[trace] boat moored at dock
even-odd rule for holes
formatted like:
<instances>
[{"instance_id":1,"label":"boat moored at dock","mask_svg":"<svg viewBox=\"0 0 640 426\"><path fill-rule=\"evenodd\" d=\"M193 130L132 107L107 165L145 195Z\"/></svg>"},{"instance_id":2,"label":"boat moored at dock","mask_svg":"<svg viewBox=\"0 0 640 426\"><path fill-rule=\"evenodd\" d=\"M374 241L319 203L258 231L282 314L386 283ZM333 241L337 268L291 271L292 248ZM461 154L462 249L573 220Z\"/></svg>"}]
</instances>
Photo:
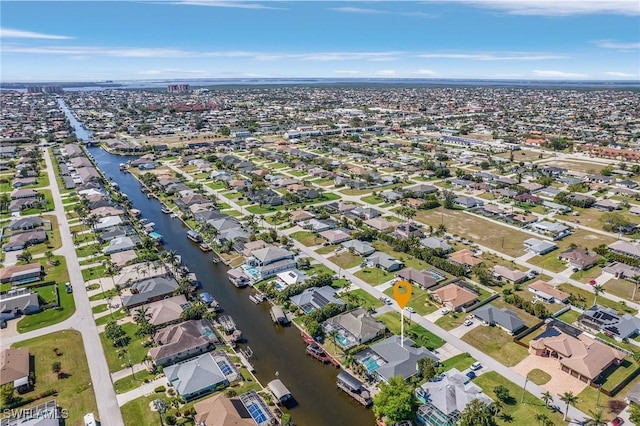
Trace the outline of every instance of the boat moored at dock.
<instances>
[{"instance_id":1,"label":"boat moored at dock","mask_svg":"<svg viewBox=\"0 0 640 426\"><path fill-rule=\"evenodd\" d=\"M191 230L187 231L187 238L194 242L199 243L203 242L202 241L202 238L198 232L194 230Z\"/></svg>"},{"instance_id":2,"label":"boat moored at dock","mask_svg":"<svg viewBox=\"0 0 640 426\"><path fill-rule=\"evenodd\" d=\"M268 389L272 392L279 404L284 404L293 399L293 397L291 393L286 387L280 379L275 379L267 384Z\"/></svg>"},{"instance_id":3,"label":"boat moored at dock","mask_svg":"<svg viewBox=\"0 0 640 426\"><path fill-rule=\"evenodd\" d=\"M282 325L285 325L290 323L289 319L280 306L276 305L275 305L270 308L270 315L274 323Z\"/></svg>"},{"instance_id":4,"label":"boat moored at dock","mask_svg":"<svg viewBox=\"0 0 640 426\"><path fill-rule=\"evenodd\" d=\"M362 383L346 371L341 371L338 375L336 381L336 386L366 407L370 406L373 401L370 392L366 389Z\"/></svg>"}]
</instances>

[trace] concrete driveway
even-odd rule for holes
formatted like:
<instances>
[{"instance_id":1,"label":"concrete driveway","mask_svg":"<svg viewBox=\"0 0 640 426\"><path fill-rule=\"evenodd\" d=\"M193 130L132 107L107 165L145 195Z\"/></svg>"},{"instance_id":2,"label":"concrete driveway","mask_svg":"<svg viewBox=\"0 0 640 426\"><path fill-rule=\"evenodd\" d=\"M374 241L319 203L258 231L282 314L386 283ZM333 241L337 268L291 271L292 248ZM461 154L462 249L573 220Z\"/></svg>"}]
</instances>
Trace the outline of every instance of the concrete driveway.
<instances>
[{"instance_id":1,"label":"concrete driveway","mask_svg":"<svg viewBox=\"0 0 640 426\"><path fill-rule=\"evenodd\" d=\"M559 362L553 358L530 355L512 368L515 371L524 376L525 376L532 370L536 368L546 372L551 376L551 380L545 384L540 386L554 394L561 395L566 392L573 392L574 395L577 395L589 385L565 372L561 371Z\"/></svg>"}]
</instances>

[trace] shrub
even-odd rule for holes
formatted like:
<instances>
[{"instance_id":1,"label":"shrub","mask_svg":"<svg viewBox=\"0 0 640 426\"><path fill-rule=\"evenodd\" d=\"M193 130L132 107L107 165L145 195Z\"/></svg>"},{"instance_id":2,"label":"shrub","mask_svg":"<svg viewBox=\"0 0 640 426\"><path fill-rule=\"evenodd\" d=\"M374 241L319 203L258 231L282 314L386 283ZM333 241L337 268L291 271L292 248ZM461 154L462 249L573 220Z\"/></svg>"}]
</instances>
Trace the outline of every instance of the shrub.
<instances>
[{"instance_id":1,"label":"shrub","mask_svg":"<svg viewBox=\"0 0 640 426\"><path fill-rule=\"evenodd\" d=\"M159 386L154 389L155 394L156 393L162 393L166 391L166 390L165 386Z\"/></svg>"}]
</instances>

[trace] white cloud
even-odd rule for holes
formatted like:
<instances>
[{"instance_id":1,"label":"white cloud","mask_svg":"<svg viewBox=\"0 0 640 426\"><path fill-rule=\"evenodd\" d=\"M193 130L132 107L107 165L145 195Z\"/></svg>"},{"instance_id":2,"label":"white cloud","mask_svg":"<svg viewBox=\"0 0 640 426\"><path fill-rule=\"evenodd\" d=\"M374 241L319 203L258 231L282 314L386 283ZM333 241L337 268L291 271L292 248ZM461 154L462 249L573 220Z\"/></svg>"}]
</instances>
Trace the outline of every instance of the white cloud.
<instances>
[{"instance_id":1,"label":"white cloud","mask_svg":"<svg viewBox=\"0 0 640 426\"><path fill-rule=\"evenodd\" d=\"M337 74L344 75L358 75L362 73L360 71L352 70L337 70L333 71Z\"/></svg>"},{"instance_id":2,"label":"white cloud","mask_svg":"<svg viewBox=\"0 0 640 426\"><path fill-rule=\"evenodd\" d=\"M489 61L512 60L528 61L537 60L566 59L569 57L562 55L544 53L540 54L536 53L513 53L507 52L500 54L468 53L423 53L414 55L421 58L442 59L457 59L468 60Z\"/></svg>"},{"instance_id":3,"label":"white cloud","mask_svg":"<svg viewBox=\"0 0 640 426\"><path fill-rule=\"evenodd\" d=\"M412 73L415 74L423 76L436 76L437 74L435 71L427 69L420 69Z\"/></svg>"},{"instance_id":4,"label":"white cloud","mask_svg":"<svg viewBox=\"0 0 640 426\"><path fill-rule=\"evenodd\" d=\"M572 15L601 14L634 15L640 15L640 3L636 0L452 0L455 2L461 2L479 7L497 10L501 10L513 15L567 16Z\"/></svg>"},{"instance_id":5,"label":"white cloud","mask_svg":"<svg viewBox=\"0 0 640 426\"><path fill-rule=\"evenodd\" d=\"M380 14L387 13L389 12L383 10L366 8L352 7L337 7L335 8L330 8L330 10L346 13L363 14Z\"/></svg>"},{"instance_id":6,"label":"white cloud","mask_svg":"<svg viewBox=\"0 0 640 426\"><path fill-rule=\"evenodd\" d=\"M47 34L35 32L5 28L0 28L0 38L14 38L37 39L62 40L67 39L72 39L73 37L58 35Z\"/></svg>"},{"instance_id":7,"label":"white cloud","mask_svg":"<svg viewBox=\"0 0 640 426\"><path fill-rule=\"evenodd\" d=\"M31 47L15 45L3 45L2 52L7 53L36 54L42 55L44 54L57 55L86 56L132 57L145 58L159 57L159 58L196 56L195 52L191 52L178 49L156 48L109 48L82 46L74 47L59 46L41 47Z\"/></svg>"},{"instance_id":8,"label":"white cloud","mask_svg":"<svg viewBox=\"0 0 640 426\"><path fill-rule=\"evenodd\" d=\"M605 75L616 77L621 77L636 78L640 77L638 75L634 75L630 73L620 72L612 71L608 71L610 72L604 72Z\"/></svg>"},{"instance_id":9,"label":"white cloud","mask_svg":"<svg viewBox=\"0 0 640 426\"><path fill-rule=\"evenodd\" d=\"M171 4L194 6L216 7L227 8L252 9L255 10L265 9L274 10L285 10L284 8L274 7L258 3L251 3L243 1L228 1L206 0L183 0L185 1L173 2Z\"/></svg>"},{"instance_id":10,"label":"white cloud","mask_svg":"<svg viewBox=\"0 0 640 426\"><path fill-rule=\"evenodd\" d=\"M587 77L587 74L567 72L554 70L533 70L533 74L538 77L549 78L580 78Z\"/></svg>"},{"instance_id":11,"label":"white cloud","mask_svg":"<svg viewBox=\"0 0 640 426\"><path fill-rule=\"evenodd\" d=\"M594 43L601 48L609 49L622 50L628 51L639 50L640 48L640 42L619 42L608 40L601 40Z\"/></svg>"},{"instance_id":12,"label":"white cloud","mask_svg":"<svg viewBox=\"0 0 640 426\"><path fill-rule=\"evenodd\" d=\"M376 72L377 77L378 76L385 77L391 77L396 75L396 71L394 70L388 69L390 70L380 70Z\"/></svg>"}]
</instances>

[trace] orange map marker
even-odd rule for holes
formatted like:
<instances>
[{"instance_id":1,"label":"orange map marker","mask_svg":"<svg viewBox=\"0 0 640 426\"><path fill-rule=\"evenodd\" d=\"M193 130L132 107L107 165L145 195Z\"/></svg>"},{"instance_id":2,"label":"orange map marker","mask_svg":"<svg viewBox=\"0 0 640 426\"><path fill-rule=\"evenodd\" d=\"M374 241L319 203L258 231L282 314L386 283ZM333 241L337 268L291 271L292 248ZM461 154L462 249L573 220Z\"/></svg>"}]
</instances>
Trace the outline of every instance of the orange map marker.
<instances>
[{"instance_id":1,"label":"orange map marker","mask_svg":"<svg viewBox=\"0 0 640 426\"><path fill-rule=\"evenodd\" d=\"M395 300L401 309L405 308L411 296L412 292L412 287L409 282L404 280L400 280L395 283L393 287L393 296Z\"/></svg>"}]
</instances>

